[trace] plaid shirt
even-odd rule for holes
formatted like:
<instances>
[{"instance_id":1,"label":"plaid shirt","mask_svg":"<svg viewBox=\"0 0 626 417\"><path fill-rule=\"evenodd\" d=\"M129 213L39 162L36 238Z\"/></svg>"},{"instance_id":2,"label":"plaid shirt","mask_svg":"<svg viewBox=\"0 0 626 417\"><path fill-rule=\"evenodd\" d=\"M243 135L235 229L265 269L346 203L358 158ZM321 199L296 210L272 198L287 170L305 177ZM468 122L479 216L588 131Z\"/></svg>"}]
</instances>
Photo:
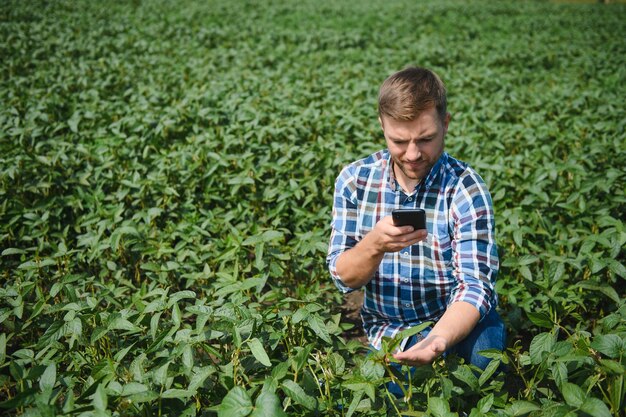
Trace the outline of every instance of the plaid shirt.
<instances>
[{"instance_id":1,"label":"plaid shirt","mask_svg":"<svg viewBox=\"0 0 626 417\"><path fill-rule=\"evenodd\" d=\"M396 252L386 253L373 277L365 287L365 297L361 312L363 324L371 344L380 350L382 336L392 337L398 332L426 321L437 321L452 302L465 301L476 307L482 319L498 302L494 287L499 264L494 234L495 226L491 197L481 177L469 166L444 152L426 178L418 184L411 194L406 195L394 177L390 153L386 149L349 165L343 169L337 179L334 196L332 231L327 261L330 273L337 287L344 293L353 290L344 285L336 270L336 263L341 253L353 247L374 227L377 222L397 208L423 208L426 212L428 239Z\"/></svg>"}]
</instances>

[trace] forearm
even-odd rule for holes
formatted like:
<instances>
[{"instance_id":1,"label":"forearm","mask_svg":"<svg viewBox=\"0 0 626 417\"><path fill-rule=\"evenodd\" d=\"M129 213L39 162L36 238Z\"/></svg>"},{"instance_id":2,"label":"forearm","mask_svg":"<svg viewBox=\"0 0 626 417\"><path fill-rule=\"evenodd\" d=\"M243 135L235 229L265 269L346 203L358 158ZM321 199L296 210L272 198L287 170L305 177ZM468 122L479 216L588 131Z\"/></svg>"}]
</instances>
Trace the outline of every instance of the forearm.
<instances>
[{"instance_id":1,"label":"forearm","mask_svg":"<svg viewBox=\"0 0 626 417\"><path fill-rule=\"evenodd\" d=\"M480 319L480 313L472 304L462 301L451 303L443 315L430 332L429 336L440 336L444 338L448 349L465 339L474 328Z\"/></svg>"},{"instance_id":2,"label":"forearm","mask_svg":"<svg viewBox=\"0 0 626 417\"><path fill-rule=\"evenodd\" d=\"M336 267L337 274L341 277L341 281L347 286L351 288L359 288L366 284L370 281L383 258L385 252L379 251L366 235L359 243L352 248L342 253L337 260Z\"/></svg>"}]
</instances>

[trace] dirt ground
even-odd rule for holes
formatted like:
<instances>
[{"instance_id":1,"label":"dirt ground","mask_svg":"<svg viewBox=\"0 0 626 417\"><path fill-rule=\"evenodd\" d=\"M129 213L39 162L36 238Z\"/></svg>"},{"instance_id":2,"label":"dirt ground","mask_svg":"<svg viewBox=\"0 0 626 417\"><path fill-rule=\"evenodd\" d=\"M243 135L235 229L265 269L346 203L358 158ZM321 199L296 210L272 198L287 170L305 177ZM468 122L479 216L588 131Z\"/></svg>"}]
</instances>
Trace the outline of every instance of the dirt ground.
<instances>
[{"instance_id":1,"label":"dirt ground","mask_svg":"<svg viewBox=\"0 0 626 417\"><path fill-rule=\"evenodd\" d=\"M344 295L344 301L341 307L342 321L345 322L354 324L353 328L343 332L343 337L349 340L351 339L358 340L366 346L368 343L367 338L363 330L362 323L360 316L360 311L363 301L363 291L355 291Z\"/></svg>"}]
</instances>

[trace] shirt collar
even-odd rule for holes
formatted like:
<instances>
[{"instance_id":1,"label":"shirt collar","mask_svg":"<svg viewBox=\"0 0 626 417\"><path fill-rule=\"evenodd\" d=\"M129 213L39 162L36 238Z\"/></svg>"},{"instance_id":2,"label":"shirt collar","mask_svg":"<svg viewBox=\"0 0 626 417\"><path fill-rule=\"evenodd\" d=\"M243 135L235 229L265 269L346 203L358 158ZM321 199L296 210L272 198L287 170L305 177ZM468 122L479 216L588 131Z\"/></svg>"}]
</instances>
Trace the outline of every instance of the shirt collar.
<instances>
[{"instance_id":1,"label":"shirt collar","mask_svg":"<svg viewBox=\"0 0 626 417\"><path fill-rule=\"evenodd\" d=\"M425 179L422 180L418 183L413 191L416 191L423 183L426 191L428 191L431 187L440 170L441 166L446 162L448 158L448 154L444 151L435 164L431 169ZM389 186L395 192L403 190L395 178L393 167L394 163L388 150L386 150L385 161L386 159L386 167L388 171L387 177Z\"/></svg>"}]
</instances>

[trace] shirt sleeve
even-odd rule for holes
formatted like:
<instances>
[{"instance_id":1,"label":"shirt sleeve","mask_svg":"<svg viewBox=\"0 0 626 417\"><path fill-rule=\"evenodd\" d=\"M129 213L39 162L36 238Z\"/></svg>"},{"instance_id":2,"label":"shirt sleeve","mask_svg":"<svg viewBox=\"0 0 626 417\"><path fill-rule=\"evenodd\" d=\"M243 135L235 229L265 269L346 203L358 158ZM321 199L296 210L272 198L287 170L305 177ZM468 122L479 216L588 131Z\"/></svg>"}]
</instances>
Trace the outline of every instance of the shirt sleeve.
<instances>
[{"instance_id":1,"label":"shirt sleeve","mask_svg":"<svg viewBox=\"0 0 626 417\"><path fill-rule=\"evenodd\" d=\"M499 265L495 235L495 224L493 206L490 194L483 180L469 167L466 172L460 177L458 186L453 198L452 209L452 222L453 238L452 242L455 285L448 299L448 305L460 301L465 301L477 308L482 319L497 302L494 287Z\"/></svg>"},{"instance_id":2,"label":"shirt sleeve","mask_svg":"<svg viewBox=\"0 0 626 417\"><path fill-rule=\"evenodd\" d=\"M342 170L336 181L334 195L331 228L331 235L327 258L326 260L330 274L337 288L344 293L350 292L354 290L344 284L336 270L336 266L337 260L342 253L356 245L357 209L356 182L352 167L348 166Z\"/></svg>"}]
</instances>

